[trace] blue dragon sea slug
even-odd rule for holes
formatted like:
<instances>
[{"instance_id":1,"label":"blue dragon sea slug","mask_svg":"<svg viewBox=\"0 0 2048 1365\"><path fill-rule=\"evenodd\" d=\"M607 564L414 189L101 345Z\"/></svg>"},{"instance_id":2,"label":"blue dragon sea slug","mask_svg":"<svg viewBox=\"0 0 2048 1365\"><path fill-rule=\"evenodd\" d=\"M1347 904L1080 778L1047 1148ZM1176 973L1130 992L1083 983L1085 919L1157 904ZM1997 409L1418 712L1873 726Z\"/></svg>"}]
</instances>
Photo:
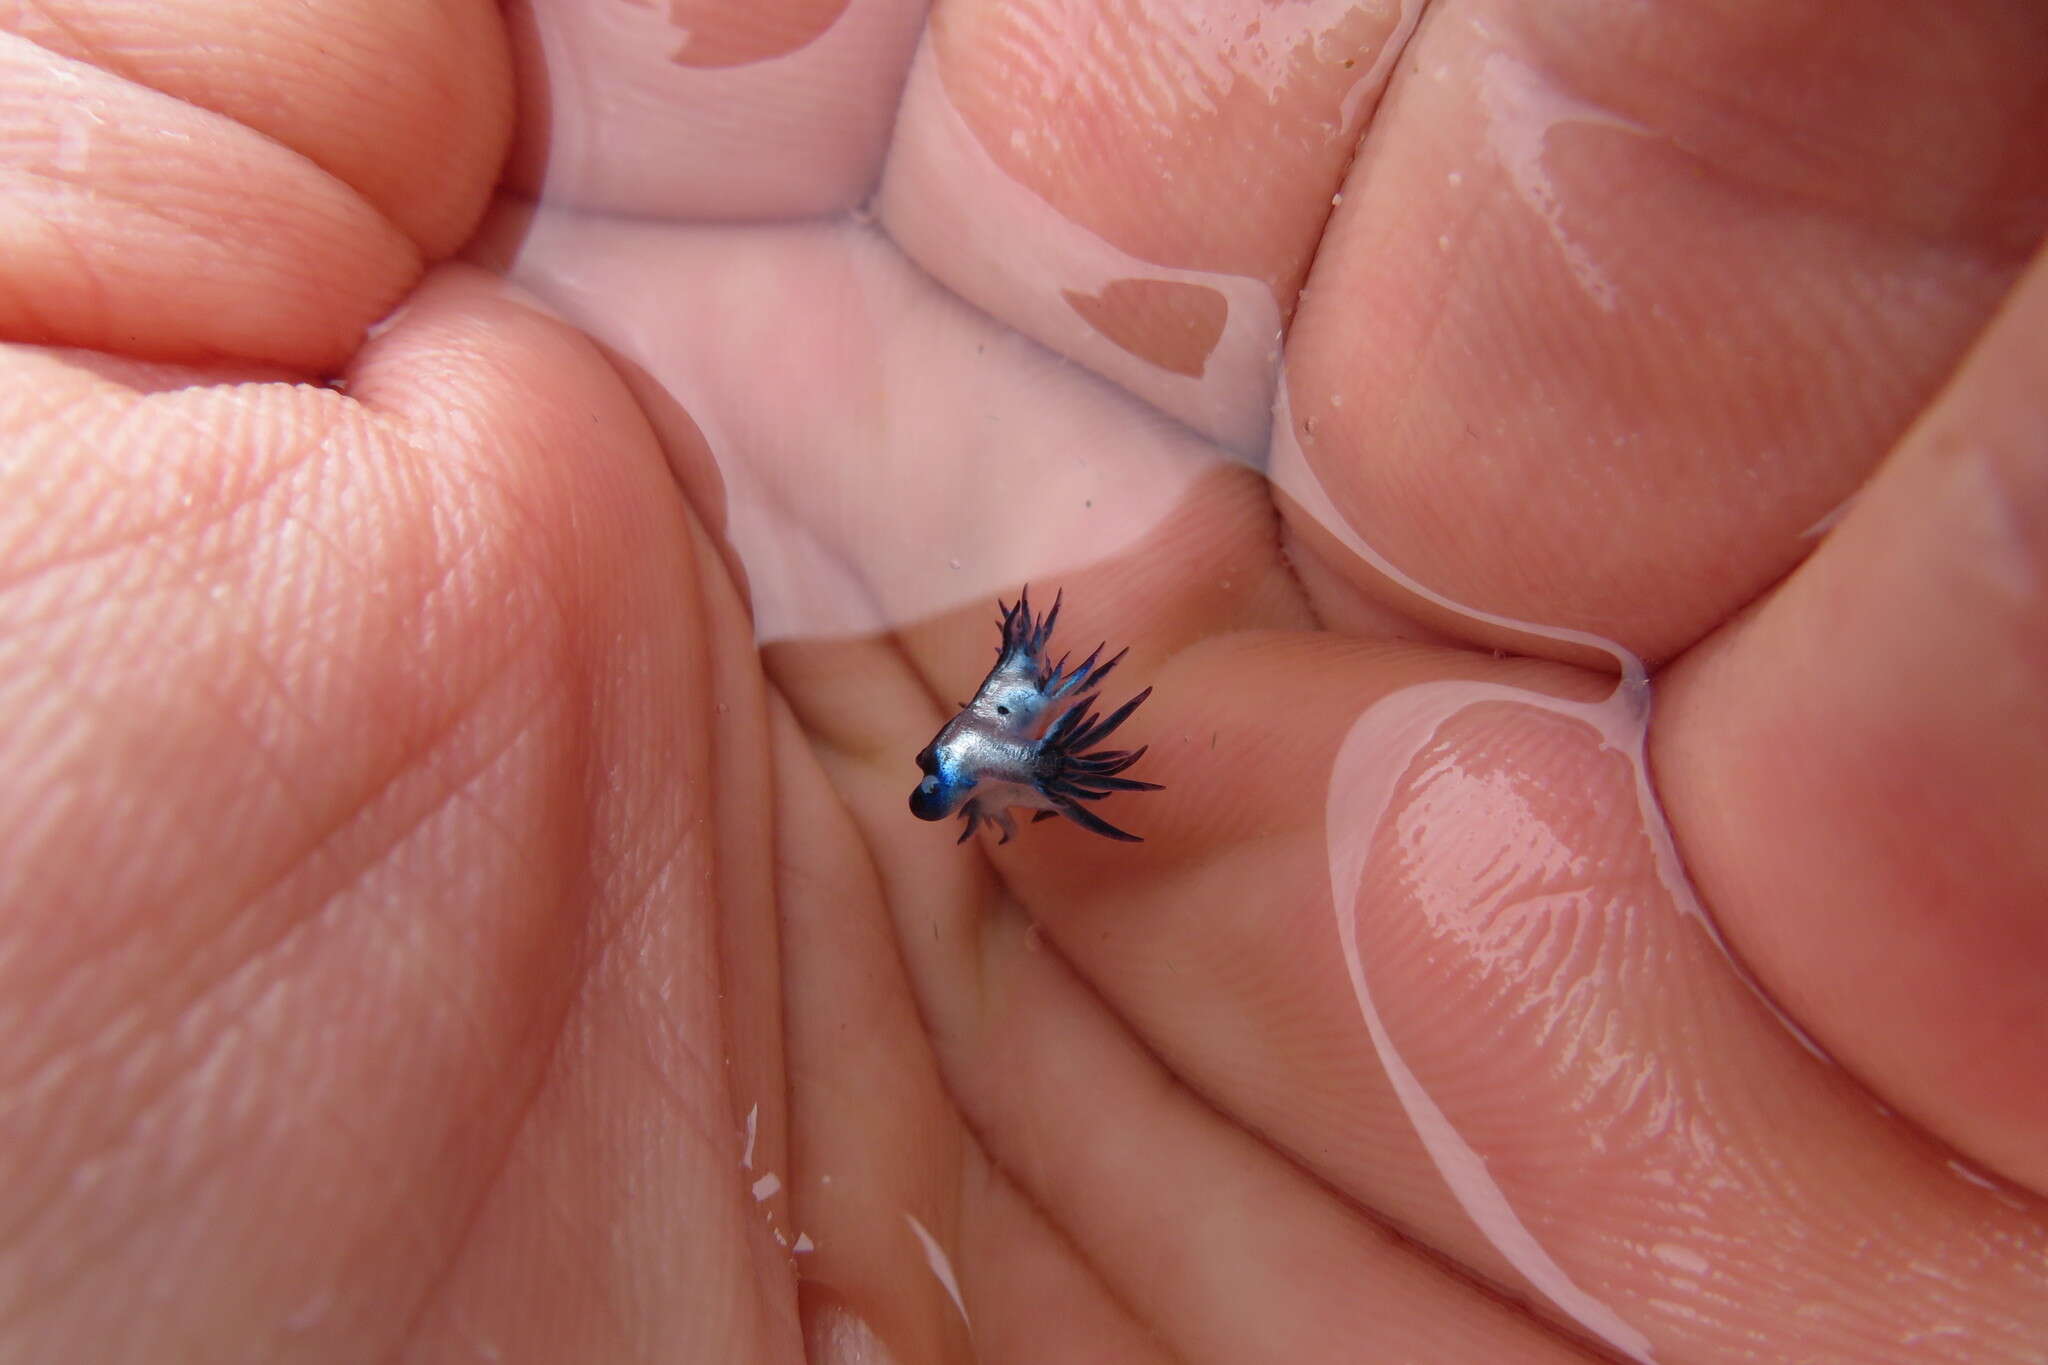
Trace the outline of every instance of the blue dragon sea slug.
<instances>
[{"instance_id":1,"label":"blue dragon sea slug","mask_svg":"<svg viewBox=\"0 0 2048 1365\"><path fill-rule=\"evenodd\" d=\"M1031 615L1027 587L1014 605L1003 606L997 661L975 694L916 757L924 777L909 798L910 810L920 819L936 822L957 813L967 824L958 842L964 843L986 820L1000 830L1003 844L1016 833L1011 807L1032 808L1034 822L1062 815L1087 830L1121 841L1140 842L1140 837L1110 824L1084 805L1118 791L1160 790L1159 785L1120 776L1147 751L1092 748L1117 730L1152 692L1149 687L1100 719L1092 712L1098 688L1129 650L1101 662L1102 644L1070 671L1066 654L1049 665L1047 645L1060 609L1062 592L1042 618Z\"/></svg>"}]
</instances>

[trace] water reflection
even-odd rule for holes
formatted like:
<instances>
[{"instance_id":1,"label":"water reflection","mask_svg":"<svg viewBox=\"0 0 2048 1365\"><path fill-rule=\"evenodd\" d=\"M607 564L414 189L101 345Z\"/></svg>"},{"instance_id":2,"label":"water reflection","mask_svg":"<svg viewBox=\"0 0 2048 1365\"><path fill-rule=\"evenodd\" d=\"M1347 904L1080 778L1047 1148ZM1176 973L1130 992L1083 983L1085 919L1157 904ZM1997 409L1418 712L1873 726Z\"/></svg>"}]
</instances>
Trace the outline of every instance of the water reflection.
<instances>
[{"instance_id":1,"label":"water reflection","mask_svg":"<svg viewBox=\"0 0 2048 1365\"><path fill-rule=\"evenodd\" d=\"M986 667L986 613L1025 581L1098 614L1081 636L1141 637L1136 670L1156 668L1262 626L1303 634L1314 602L1361 600L1456 660L1425 681L1358 663L1356 693L1321 711L1274 679L1277 714L1240 722L1236 749L1190 713L1254 705L1194 691L1242 675L1190 663L1157 744L1186 823L1159 843L1174 866L1087 864L1035 903L1024 859L1047 856L1032 830L990 865L943 866L991 905L1040 917L1078 972L1180 1080L1336 1189L1634 1360L1653 1360L1698 1293L1727 1293L1732 1264L1793 1217L1777 1201L1815 1173L1815 1152L1766 1173L1741 1167L1748 1098L1701 1070L1696 1037L1740 1038L1774 1093L1811 1083L1827 1123L1868 1108L1746 984L1687 882L1648 772L1651 672L1633 650L1592 630L1476 603L1380 549L1357 525L1360 490L1323 477L1374 462L1373 436L1315 423L1361 410L1373 387L1283 355L1305 256L1226 266L1139 249L1109 206L1091 218L1015 164L1047 165L1041 129L992 145L982 112L962 112L931 41L902 59L903 94L885 145L871 110L848 131L823 199L800 206L732 144L687 169L604 151L616 106L571 123L541 181L542 203L497 238L508 274L597 339L654 392L649 417L734 555L771 673L815 683L805 715L856 829L899 819L910 754ZM1227 1017L1221 992L1162 1004L1102 962L1142 913L1080 931L1061 911L1107 885L1170 901L1246 844L1281 845L1287 822L1237 793L1300 732L1318 745L1292 767L1317 835L1263 865L1253 888L1312 901L1325 922L1295 943L1304 999L1335 978L1349 1003L1338 1045L1306 1024L1304 1036L1370 1061L1329 1106L1348 1117L1398 1113L1427 1167L1411 1170L1397 1148L1339 1157L1228 1064L1231 1032L1281 1031L1298 1021ZM1545 89L1525 64L1487 58L1482 132L1509 198L1553 247L1561 279L1593 322L1628 310L1628 270L1576 229L1590 209L1546 163L1556 126L1639 139L1643 128ZM929 965L976 938L978 900L895 922L929 1028L973 1017ZM1376 10L1381 44L1336 86L1325 142L1364 119L1416 23L1417 8ZM904 1213L924 1260L965 1321L969 1304L940 1241ZM901 732L903 767L872 802L862 764ZM1550 661L1547 674L1491 668L1490 648ZM639 175L664 182L628 215L589 211L629 198ZM806 213L818 221L715 227L706 218ZM549 69L570 77L590 47L562 39ZM1678 1023L1667 982L1708 980ZM850 167L872 166L874 197L845 203ZM1348 170L1337 160L1313 194L1335 203ZM1637 434L1616 429L1599 456L1619 463ZM882 38L898 33L856 3L847 12ZM1901 1145L1879 1158L1892 1171L1924 1161ZM1339 287L1314 302L1341 315L1352 295ZM721 181L733 197L711 201L692 175ZM604 101L566 78L556 96ZM747 68L726 82L785 78Z\"/></svg>"}]
</instances>

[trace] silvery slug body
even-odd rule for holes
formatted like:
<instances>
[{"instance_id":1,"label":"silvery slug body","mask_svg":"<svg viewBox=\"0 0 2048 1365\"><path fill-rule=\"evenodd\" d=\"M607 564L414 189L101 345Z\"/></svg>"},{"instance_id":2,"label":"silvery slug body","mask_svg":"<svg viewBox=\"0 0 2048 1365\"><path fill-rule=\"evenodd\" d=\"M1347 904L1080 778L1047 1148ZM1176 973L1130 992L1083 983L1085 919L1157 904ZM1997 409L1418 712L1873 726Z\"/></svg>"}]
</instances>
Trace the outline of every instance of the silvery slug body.
<instances>
[{"instance_id":1,"label":"silvery slug body","mask_svg":"<svg viewBox=\"0 0 2048 1365\"><path fill-rule=\"evenodd\" d=\"M1048 665L1046 647L1060 608L1060 594L1042 619L1031 616L1026 588L1015 605L1003 607L997 662L973 697L916 757L925 776L909 799L910 811L922 820L937 821L958 813L967 825L958 842L965 842L985 819L1000 830L1003 844L1016 832L1010 807L1034 809L1034 822L1062 815L1086 829L1119 841L1142 841L1083 806L1117 791L1159 790L1159 785L1118 776L1147 751L1090 749L1117 729L1151 693L1149 686L1103 718L1092 714L1096 691L1128 650L1100 663L1102 644L1070 671L1065 657Z\"/></svg>"}]
</instances>

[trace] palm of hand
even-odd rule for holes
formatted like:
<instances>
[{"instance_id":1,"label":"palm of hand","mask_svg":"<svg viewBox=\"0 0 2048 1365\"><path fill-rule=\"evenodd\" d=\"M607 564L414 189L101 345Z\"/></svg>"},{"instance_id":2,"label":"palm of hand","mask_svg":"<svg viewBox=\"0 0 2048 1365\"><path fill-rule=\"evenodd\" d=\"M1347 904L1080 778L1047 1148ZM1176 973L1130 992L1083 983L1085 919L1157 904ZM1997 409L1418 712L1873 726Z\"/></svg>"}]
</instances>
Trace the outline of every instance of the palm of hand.
<instances>
[{"instance_id":1,"label":"palm of hand","mask_svg":"<svg viewBox=\"0 0 2048 1365\"><path fill-rule=\"evenodd\" d=\"M1274 485L947 297L869 227L677 228L500 209L479 248L616 346L615 364L469 269L441 269L345 368L346 392L287 385L262 364L317 368L353 342L318 291L268 318L142 301L144 354L248 356L243 372L17 349L10 366L5 678L16 703L5 830L15 1349L354 1359L371 1350L561 1359L778 1359L807 1331L824 1359L875 1333L898 1359L1596 1358L1601 1347L1690 1361L1788 1355L2018 1357L2044 1329L2041 1201L1983 1179L1791 1039L1691 917L1641 795L1633 701L1584 649L1419 602L1360 568L1315 507L1321 497L1413 577L1508 620L1585 625L1668 659L1649 763L1712 905L1786 1006L1929 1130L2037 1188L2039 1015L2024 1012L2027 858L1997 841L1963 872L1894 828L1922 810L1982 832L2038 823L2040 747L1962 735L1950 712L2039 731L2025 598L1972 598L1963 480L2010 476L2016 364L2047 325L2037 282L1807 568L1730 626L1941 377L2015 268L2008 224L1972 219L1938 305L1892 312L1870 402L1800 406L1787 395L1851 362L1798 345L1652 369L1678 432L1771 377L1809 444L1762 473L1652 451L1621 519L1543 423L1641 426L1624 345L1483 364L1504 331L1414 257L1468 210L1415 189L1442 180L1425 76L1388 97L1292 328ZM908 819L911 755L986 665L994 589L1049 570L1068 588L1067 642L1129 641L1154 794L1115 807L1148 841L1129 849L1053 824L997 851ZM1257 194L1219 264L1175 238L1192 214L1136 211L1081 182L1051 196L1106 235L1209 268L1299 273L1303 225ZM400 279L407 238L432 257L482 176L371 175L322 161L399 229L361 251ZM1587 326L1584 247L1550 219L1504 258L1548 336ZM973 273L981 245L930 241L942 191L896 169L883 220L935 272ZM1871 205L1818 197L1816 216L1763 235L1802 265L1874 234ZM1134 307L1123 344L1157 369L1187 335L1183 294ZM108 320L57 299L19 334L119 350ZM100 1321L112 1285L157 1287L131 1341ZM1856 746L1888 722L1913 806ZM1447 426L1519 416L1439 471ZM1245 403L1174 414L1238 440ZM1618 178L1641 149L1626 138L1583 163ZM1696 213L1676 181L1631 214ZM1439 1256L1527 1301L1528 1314L1472 1287ZM1914 918L1931 906L1966 926L1961 946ZM1456 65L1448 20L1415 51ZM1224 146L1190 180L1244 174ZM1675 269L1657 307L1693 308ZM1987 454L1957 475L1955 432Z\"/></svg>"}]
</instances>

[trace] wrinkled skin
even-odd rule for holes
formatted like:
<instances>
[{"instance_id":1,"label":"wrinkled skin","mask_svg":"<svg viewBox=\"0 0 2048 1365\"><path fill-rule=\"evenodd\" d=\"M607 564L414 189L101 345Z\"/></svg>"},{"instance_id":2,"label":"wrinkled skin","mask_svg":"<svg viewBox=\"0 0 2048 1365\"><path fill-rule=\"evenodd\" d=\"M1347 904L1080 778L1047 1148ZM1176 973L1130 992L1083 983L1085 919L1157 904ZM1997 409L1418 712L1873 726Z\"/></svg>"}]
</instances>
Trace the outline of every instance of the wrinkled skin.
<instances>
[{"instance_id":1,"label":"wrinkled skin","mask_svg":"<svg viewBox=\"0 0 2048 1365\"><path fill-rule=\"evenodd\" d=\"M1409 595L1217 445L1264 462L1263 396L1183 403L1221 306L1203 291L1057 290L991 268L1042 239L901 151L949 125L906 83L918 11L786 4L783 27L737 28L696 6L119 5L51 0L0 7L12 237L0 263L0 1220L0 1360L1597 1360L1632 1341L1662 1361L2034 1359L2048 1334L2048 578L2048 270L2033 260L2048 216L2048 33L2036 5L1652 7L1441 3L1421 20L1380 101L1339 107L1393 26L1372 11L1331 19L1328 43L1204 100L1157 96L1213 76L1197 34L1162 40L1145 6L1107 7L1065 86L1018 55L1065 51L1055 10L947 5L927 52L973 144L1049 210L1136 260L1260 281L1286 317L1289 420L1332 505L1361 537L1444 599L1621 640L1655 671L1648 767L1701 902L1772 1000L1842 1066L1803 1049L1659 880L1627 756L1560 711L1509 700L1459 713L1403 771L1351 925L1379 1026L1576 1299L1452 1197L1365 1023L1332 906L1332 757L1375 699L1450 679L1587 702L1613 690L1607 659ZM963 846L902 810L914 752L988 663L990 602L1023 581L1066 589L1071 644L1131 640L1124 677L1157 690L1128 735L1165 791L1103 805L1147 840L1121 846L1055 822ZM1004 330L1077 317L1143 363L1061 362ZM1194 53L1163 88L1138 54ZM926 1252L949 1256L973 1336Z\"/></svg>"}]
</instances>

